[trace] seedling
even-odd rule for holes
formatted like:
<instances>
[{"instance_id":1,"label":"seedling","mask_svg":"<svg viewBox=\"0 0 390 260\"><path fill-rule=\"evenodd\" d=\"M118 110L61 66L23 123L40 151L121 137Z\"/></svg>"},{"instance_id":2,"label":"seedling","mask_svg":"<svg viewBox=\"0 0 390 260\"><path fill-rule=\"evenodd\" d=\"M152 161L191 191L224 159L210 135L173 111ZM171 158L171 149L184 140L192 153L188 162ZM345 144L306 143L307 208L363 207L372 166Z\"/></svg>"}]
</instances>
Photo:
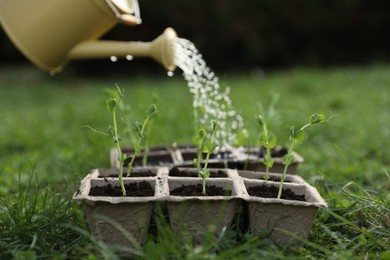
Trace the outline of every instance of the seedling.
<instances>
[{"instance_id":1,"label":"seedling","mask_svg":"<svg viewBox=\"0 0 390 260\"><path fill-rule=\"evenodd\" d=\"M126 192L123 181L123 168L125 160L129 157L122 153L120 142L122 140L118 133L117 116L117 108L120 107L122 111L129 110L121 101L123 96L123 91L117 86L117 91L106 90L106 92L110 97L106 99L105 103L108 111L112 114L112 124L114 125L109 125L109 134L95 130L95 129L87 125L84 126L96 133L107 136L111 136L113 138L117 151L118 155L119 167L119 180L123 196L126 196ZM133 135L131 133L130 137L133 141L135 151L128 165L127 172L126 176L129 177L135 158L140 155L142 148L141 144L144 137L144 133L146 125L149 120L154 114L158 112L156 104L153 104L148 107L145 114L145 117L142 123L136 121L134 125L131 125L122 119L122 120L126 125L131 127L138 135L138 139Z\"/></svg>"},{"instance_id":2,"label":"seedling","mask_svg":"<svg viewBox=\"0 0 390 260\"><path fill-rule=\"evenodd\" d=\"M211 135L210 140L207 140L207 133L205 129L200 129L198 135L198 139L197 158L193 160L197 168L198 174L202 179L202 194L206 196L206 181L209 176L210 176L210 172L208 169L208 163L210 156L215 150L218 145L216 140L216 136L217 130L218 125L216 121L212 120L212 131ZM206 153L206 156L203 168L202 170L201 166L201 162L203 158L203 153Z\"/></svg>"},{"instance_id":3,"label":"seedling","mask_svg":"<svg viewBox=\"0 0 390 260\"><path fill-rule=\"evenodd\" d=\"M293 163L294 159L293 155L292 155L295 145L302 144L304 140L305 131L304 133L304 131L307 127L327 121L325 116L321 114L312 114L309 118L309 122L297 130L296 130L295 126L289 126L290 130L289 141L291 142L287 153L282 158L282 162L284 166L284 170L282 176L282 178L280 184L277 198L279 199L281 198L282 190L285 178L286 178L288 167Z\"/></svg>"},{"instance_id":4,"label":"seedling","mask_svg":"<svg viewBox=\"0 0 390 260\"><path fill-rule=\"evenodd\" d=\"M264 177L265 181L269 179L269 169L273 167L274 161L271 155L271 149L275 147L276 145L276 136L271 132L269 132L266 121L265 121L263 116L260 114L255 117L258 119L259 124L262 129L262 133L260 137L260 145L264 147L266 149L266 153L264 156L263 163L266 167L266 173Z\"/></svg>"},{"instance_id":5,"label":"seedling","mask_svg":"<svg viewBox=\"0 0 390 260\"><path fill-rule=\"evenodd\" d=\"M144 153L143 157L142 164L144 167L147 165L148 156L150 151L149 138L150 137L153 126L153 124L155 120L151 120L153 119L156 118L151 116L149 119L149 122L147 127L145 131L146 132L144 135ZM153 99L153 104L155 104L157 106L159 100L159 96L157 95L155 95Z\"/></svg>"},{"instance_id":6,"label":"seedling","mask_svg":"<svg viewBox=\"0 0 390 260\"><path fill-rule=\"evenodd\" d=\"M122 120L128 127L132 128L134 132L138 135L138 138L133 137L134 148L134 152L129 163L128 163L126 176L129 177L136 157L141 155L142 147L142 142L145 138L145 137L144 133L148 122L152 117L154 115L158 112L156 104L151 104L148 108L145 113L144 119L143 119L142 123L138 121L137 121L132 125L124 120L122 118Z\"/></svg>"},{"instance_id":7,"label":"seedling","mask_svg":"<svg viewBox=\"0 0 390 260\"><path fill-rule=\"evenodd\" d=\"M126 155L122 153L121 149L120 144L121 139L118 133L117 121L116 116L116 110L121 101L121 99L123 96L123 90L122 90L117 86L116 85L118 93L111 92L109 93L113 95L112 96L106 99L105 103L108 111L112 114L112 121L113 125L109 125L109 130L110 134L108 134L98 131L91 127L87 125L83 126L92 130L93 132L107 136L111 136L113 138L118 154L118 160L120 165L119 174L119 180L123 196L126 196L126 190L124 186L123 179L123 165L126 158Z\"/></svg>"}]
</instances>

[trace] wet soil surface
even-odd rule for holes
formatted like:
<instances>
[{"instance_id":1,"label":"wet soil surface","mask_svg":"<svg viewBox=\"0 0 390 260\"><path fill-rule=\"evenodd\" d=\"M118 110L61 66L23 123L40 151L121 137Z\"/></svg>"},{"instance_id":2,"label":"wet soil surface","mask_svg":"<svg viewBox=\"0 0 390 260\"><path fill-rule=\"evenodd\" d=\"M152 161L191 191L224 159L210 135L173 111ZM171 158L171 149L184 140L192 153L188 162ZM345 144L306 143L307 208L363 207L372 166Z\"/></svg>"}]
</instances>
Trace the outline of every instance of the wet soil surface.
<instances>
[{"instance_id":1,"label":"wet soil surface","mask_svg":"<svg viewBox=\"0 0 390 260\"><path fill-rule=\"evenodd\" d=\"M278 147L276 148L271 149L271 157L276 158L283 157L286 153L287 155L288 150L285 148ZM249 152L250 154L254 154L261 158L264 158L266 153L266 149L262 148L260 148L260 151L256 153L257 152Z\"/></svg>"},{"instance_id":2,"label":"wet soil surface","mask_svg":"<svg viewBox=\"0 0 390 260\"><path fill-rule=\"evenodd\" d=\"M180 169L176 167L174 167L170 170L169 175L169 176L180 177L198 177L198 173L195 171L187 171L184 169ZM221 170L217 170L219 171L211 171L210 174L209 178L226 178L228 177L227 173Z\"/></svg>"},{"instance_id":3,"label":"wet soil surface","mask_svg":"<svg viewBox=\"0 0 390 260\"><path fill-rule=\"evenodd\" d=\"M173 163L173 162L171 154L167 153L168 154L150 154L147 159L146 164L146 165L143 164L143 155L137 156L134 161L134 166L157 166L168 165ZM124 167L127 167L132 158L133 154L127 154L128 158L124 161Z\"/></svg>"},{"instance_id":4,"label":"wet soil surface","mask_svg":"<svg viewBox=\"0 0 390 260\"><path fill-rule=\"evenodd\" d=\"M141 172L130 172L130 177L152 177L156 176L156 173L152 171L143 171ZM124 173L124 177L126 177L126 174L128 173Z\"/></svg>"},{"instance_id":5,"label":"wet soil surface","mask_svg":"<svg viewBox=\"0 0 390 260\"><path fill-rule=\"evenodd\" d=\"M144 181L142 182L125 184L126 194L126 196L133 197L141 197L154 196L154 189L150 184L150 183ZM118 197L122 197L122 191L120 186L114 186L110 184L107 184L109 185L98 187L100 186L92 187L89 193L90 196L101 196Z\"/></svg>"},{"instance_id":6,"label":"wet soil surface","mask_svg":"<svg viewBox=\"0 0 390 260\"><path fill-rule=\"evenodd\" d=\"M261 186L257 186L249 187L247 190L249 195L252 196L267 198L277 198L279 187L274 186L270 186L262 185ZM304 195L297 195L289 189L284 189L282 192L281 199L291 200L302 201L306 201Z\"/></svg>"},{"instance_id":7,"label":"wet soil surface","mask_svg":"<svg viewBox=\"0 0 390 260\"><path fill-rule=\"evenodd\" d=\"M279 182L281 181L281 178L279 177L271 176L270 175L268 180L270 181ZM285 183L289 183L292 181L288 180L284 180ZM262 179L264 179L263 177Z\"/></svg>"},{"instance_id":8,"label":"wet soil surface","mask_svg":"<svg viewBox=\"0 0 390 260\"><path fill-rule=\"evenodd\" d=\"M205 196L205 195L202 194L202 187L201 183L196 185L183 185L170 191L170 195L173 196ZM206 186L206 196L230 196L231 192L230 190L226 190L220 187L216 187L215 185L209 185L211 186Z\"/></svg>"},{"instance_id":9,"label":"wet soil surface","mask_svg":"<svg viewBox=\"0 0 390 260\"><path fill-rule=\"evenodd\" d=\"M152 177L156 176L156 173L153 171L146 170L144 171L139 171L131 172L129 177ZM98 177L118 177L118 173L108 173L106 174L102 174ZM126 176L127 174L126 169L124 169L123 172L123 177L128 177Z\"/></svg>"}]
</instances>

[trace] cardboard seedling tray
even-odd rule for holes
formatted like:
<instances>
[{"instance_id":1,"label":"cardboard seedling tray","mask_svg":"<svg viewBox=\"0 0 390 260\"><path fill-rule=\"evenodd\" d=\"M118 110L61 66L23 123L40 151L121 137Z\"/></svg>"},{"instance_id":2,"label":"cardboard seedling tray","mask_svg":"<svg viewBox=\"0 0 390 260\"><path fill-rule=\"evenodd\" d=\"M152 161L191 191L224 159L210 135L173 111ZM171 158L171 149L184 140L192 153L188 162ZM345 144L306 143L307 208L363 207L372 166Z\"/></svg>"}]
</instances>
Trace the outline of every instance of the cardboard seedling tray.
<instances>
[{"instance_id":1,"label":"cardboard seedling tray","mask_svg":"<svg viewBox=\"0 0 390 260\"><path fill-rule=\"evenodd\" d=\"M228 168L242 170L265 171L265 165L263 164L262 149L258 147L230 147L225 149L221 149L217 154L212 154L209 161L209 168ZM197 150L195 146L191 145L175 145L151 147L148 155L147 166L170 166L174 165L184 167L194 168L193 159L197 157ZM272 156L274 160L274 164L271 170L272 172L281 173L283 172L284 166L282 163L282 156L286 153L283 148L278 147L273 149ZM293 153L294 161L289 167L288 174L295 174L297 171L298 165L304 161L302 157L294 151ZM110 156L111 167L115 168L119 168L118 153L117 149L111 149ZM142 166L143 152L142 154L135 159L134 166ZM124 149L121 151L131 157L134 153L134 149ZM125 161L124 166L128 164L130 157Z\"/></svg>"},{"instance_id":2,"label":"cardboard seedling tray","mask_svg":"<svg viewBox=\"0 0 390 260\"><path fill-rule=\"evenodd\" d=\"M119 243L129 246L134 245L116 226L101 219L96 219L96 215L102 215L113 220L128 233L139 243L143 243L146 238L155 203L163 204L168 210L168 217L173 229L177 232L191 233L195 241L202 241L202 233L205 229L218 234L225 228L230 226L235 214L248 216L249 228L253 233L261 237L270 234L269 238L278 243L292 243L296 241L288 233L304 237L308 234L313 220L319 207L327 207L326 203L315 188L311 186L300 177L296 175L288 175L283 189L289 189L298 194L304 194L305 201L298 201L282 199L254 197L249 195L247 189L252 186L261 185L279 186L280 173L271 173L272 180L267 181L263 180L265 173L252 171L243 171L228 169L210 169L211 172L223 172L227 174L222 178L207 178L207 187L213 185L218 186L230 191L228 196L175 196L171 195L172 190L182 185L202 184L201 178L196 176L197 170L193 168L176 168L180 172L194 172L196 177L169 176L170 167L148 167L146 168L134 168L133 172L144 171L152 171L154 175L147 177L124 177L124 183L147 181L155 188L154 196L142 197L101 197L88 195L91 187L110 184L119 186L118 177L114 177L119 169L95 169L82 180L79 190L74 194L74 199L80 201L84 204L84 209L92 234L105 242L113 244Z\"/></svg>"}]
</instances>

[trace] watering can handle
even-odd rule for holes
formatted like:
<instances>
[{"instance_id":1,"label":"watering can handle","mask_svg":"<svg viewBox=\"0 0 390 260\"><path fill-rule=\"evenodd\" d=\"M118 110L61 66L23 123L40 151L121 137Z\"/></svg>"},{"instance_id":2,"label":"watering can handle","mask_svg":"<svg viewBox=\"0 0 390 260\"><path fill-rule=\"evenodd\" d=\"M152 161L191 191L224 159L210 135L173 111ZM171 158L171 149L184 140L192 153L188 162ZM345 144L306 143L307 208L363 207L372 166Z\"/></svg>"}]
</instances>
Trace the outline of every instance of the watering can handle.
<instances>
[{"instance_id":1,"label":"watering can handle","mask_svg":"<svg viewBox=\"0 0 390 260\"><path fill-rule=\"evenodd\" d=\"M142 21L140 18L138 2L137 1L133 1L134 9L134 15L126 14L121 14L114 4L110 1L112 0L105 0L105 1L110 8L112 10L116 17L122 24L132 26L139 25Z\"/></svg>"}]
</instances>

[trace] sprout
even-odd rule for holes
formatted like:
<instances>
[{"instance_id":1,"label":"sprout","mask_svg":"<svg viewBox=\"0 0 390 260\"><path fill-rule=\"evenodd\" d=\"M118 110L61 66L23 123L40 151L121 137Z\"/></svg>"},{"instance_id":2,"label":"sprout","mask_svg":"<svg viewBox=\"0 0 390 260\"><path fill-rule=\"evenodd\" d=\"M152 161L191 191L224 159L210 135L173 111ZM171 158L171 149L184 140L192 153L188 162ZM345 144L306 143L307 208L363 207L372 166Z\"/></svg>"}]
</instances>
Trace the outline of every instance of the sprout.
<instances>
[{"instance_id":1,"label":"sprout","mask_svg":"<svg viewBox=\"0 0 390 260\"><path fill-rule=\"evenodd\" d=\"M256 116L256 117L260 126L262 129L262 133L260 137L260 145L264 147L266 149L266 153L263 160L263 163L266 167L266 173L264 177L265 181L269 179L269 169L273 167L274 163L274 161L271 155L271 149L275 147L277 142L276 137L273 133L269 132L268 129L267 124L264 118L261 114L260 114Z\"/></svg>"},{"instance_id":2,"label":"sprout","mask_svg":"<svg viewBox=\"0 0 390 260\"><path fill-rule=\"evenodd\" d=\"M309 123L306 124L300 128L301 129L296 130L295 126L290 126L290 134L289 136L290 146L287 153L282 158L282 162L284 166L284 170L282 176L282 178L280 184L277 198L280 199L281 197L284 181L286 177L288 168L293 162L294 158L292 154L294 147L297 144L302 144L304 140L305 134L304 130L308 127L315 124L326 122L327 120L325 116L321 114L312 114L309 118Z\"/></svg>"},{"instance_id":3,"label":"sprout","mask_svg":"<svg viewBox=\"0 0 390 260\"><path fill-rule=\"evenodd\" d=\"M209 140L207 138L207 133L205 129L200 129L198 133L199 139L198 138L197 158L194 159L194 163L196 167L198 172L198 176L202 178L202 194L206 196L206 182L207 178L211 175L208 169L208 163L210 156L215 150L218 145L218 142L216 141L216 137L218 125L217 121L211 120L213 132L212 130L211 136ZM201 164L203 153L206 153L206 158L205 160L203 169L201 169Z\"/></svg>"}]
</instances>

